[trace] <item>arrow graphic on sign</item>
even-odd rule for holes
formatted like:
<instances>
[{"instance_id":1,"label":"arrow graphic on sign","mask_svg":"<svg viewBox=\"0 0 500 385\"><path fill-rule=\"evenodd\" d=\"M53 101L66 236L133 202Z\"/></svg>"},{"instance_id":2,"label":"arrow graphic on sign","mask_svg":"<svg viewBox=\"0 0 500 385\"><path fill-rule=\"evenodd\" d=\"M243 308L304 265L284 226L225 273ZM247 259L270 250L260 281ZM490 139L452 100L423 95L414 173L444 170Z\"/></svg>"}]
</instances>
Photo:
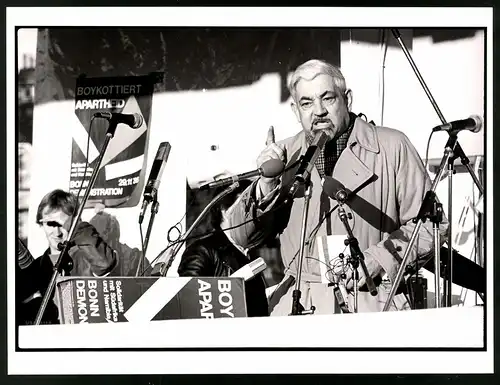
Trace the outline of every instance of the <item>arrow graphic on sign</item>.
<instances>
[{"instance_id":1,"label":"arrow graphic on sign","mask_svg":"<svg viewBox=\"0 0 500 385\"><path fill-rule=\"evenodd\" d=\"M101 169L138 139L139 139L144 132L148 129L146 122L135 97L132 94L127 101L121 113L128 114L139 113L143 118L143 123L141 127L137 129L133 129L125 124L118 124L114 137L110 141L101 163Z\"/></svg>"},{"instance_id":2,"label":"arrow graphic on sign","mask_svg":"<svg viewBox=\"0 0 500 385\"><path fill-rule=\"evenodd\" d=\"M79 120L78 123L68 125L71 131L71 135L74 141L81 151L85 158L87 151L87 143L88 145L88 157L87 161L90 165L99 155L99 151L91 138L88 137L89 133L81 123Z\"/></svg>"}]
</instances>

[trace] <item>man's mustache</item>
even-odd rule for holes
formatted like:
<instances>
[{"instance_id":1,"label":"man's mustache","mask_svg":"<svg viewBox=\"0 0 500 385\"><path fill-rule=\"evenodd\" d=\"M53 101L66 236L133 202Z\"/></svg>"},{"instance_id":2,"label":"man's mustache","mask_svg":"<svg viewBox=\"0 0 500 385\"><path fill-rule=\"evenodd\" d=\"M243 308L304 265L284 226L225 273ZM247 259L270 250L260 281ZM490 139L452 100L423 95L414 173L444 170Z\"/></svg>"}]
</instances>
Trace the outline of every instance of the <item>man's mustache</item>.
<instances>
[{"instance_id":1,"label":"man's mustache","mask_svg":"<svg viewBox=\"0 0 500 385\"><path fill-rule=\"evenodd\" d=\"M320 118L316 118L318 119L314 119L312 123L313 125L319 123L331 123L331 120L330 119Z\"/></svg>"}]
</instances>

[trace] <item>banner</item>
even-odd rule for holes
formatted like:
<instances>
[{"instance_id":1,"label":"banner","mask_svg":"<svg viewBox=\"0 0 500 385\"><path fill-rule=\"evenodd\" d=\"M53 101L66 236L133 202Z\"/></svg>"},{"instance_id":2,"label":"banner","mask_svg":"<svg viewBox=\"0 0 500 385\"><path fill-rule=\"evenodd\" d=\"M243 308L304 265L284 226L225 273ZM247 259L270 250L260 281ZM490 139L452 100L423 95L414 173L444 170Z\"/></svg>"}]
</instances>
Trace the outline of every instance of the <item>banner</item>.
<instances>
[{"instance_id":1,"label":"banner","mask_svg":"<svg viewBox=\"0 0 500 385\"><path fill-rule=\"evenodd\" d=\"M60 279L56 291L57 295L56 300L58 306L60 319L62 324L85 323L121 322L148 322L154 320L185 319L202 318L206 319L243 317L247 317L244 283L243 278L185 277L147 277L79 278L73 277Z\"/></svg>"},{"instance_id":2,"label":"banner","mask_svg":"<svg viewBox=\"0 0 500 385\"><path fill-rule=\"evenodd\" d=\"M107 133L109 123L107 119L101 118L92 119L97 112L106 112L128 114L139 114L143 119L142 125L134 129L123 123L118 125L103 157L96 180L90 192L86 207L94 207L98 202L108 207L133 207L138 204L143 190L147 157L151 116L152 97L156 78L150 74L149 76L109 77L90 78L84 77L77 78L75 93L75 112L82 125L82 130L73 135L70 183L70 191L76 195L81 188L80 196L83 196L95 167Z\"/></svg>"}]
</instances>

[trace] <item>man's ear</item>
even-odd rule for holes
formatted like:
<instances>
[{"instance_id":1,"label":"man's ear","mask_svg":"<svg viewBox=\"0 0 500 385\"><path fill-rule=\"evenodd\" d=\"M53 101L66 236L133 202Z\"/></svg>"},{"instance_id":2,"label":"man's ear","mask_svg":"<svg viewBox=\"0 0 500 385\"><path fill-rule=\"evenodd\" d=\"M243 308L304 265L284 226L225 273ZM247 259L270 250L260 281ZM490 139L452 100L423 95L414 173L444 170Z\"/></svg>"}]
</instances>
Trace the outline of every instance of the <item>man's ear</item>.
<instances>
[{"instance_id":1,"label":"man's ear","mask_svg":"<svg viewBox=\"0 0 500 385\"><path fill-rule=\"evenodd\" d=\"M351 89L347 89L345 92L345 95L347 107L349 112L351 112L353 96L352 94L352 90Z\"/></svg>"},{"instance_id":2,"label":"man's ear","mask_svg":"<svg viewBox=\"0 0 500 385\"><path fill-rule=\"evenodd\" d=\"M292 101L291 104L291 108L297 119L299 123L301 122L300 118L300 114L298 108L298 107L295 102Z\"/></svg>"}]
</instances>

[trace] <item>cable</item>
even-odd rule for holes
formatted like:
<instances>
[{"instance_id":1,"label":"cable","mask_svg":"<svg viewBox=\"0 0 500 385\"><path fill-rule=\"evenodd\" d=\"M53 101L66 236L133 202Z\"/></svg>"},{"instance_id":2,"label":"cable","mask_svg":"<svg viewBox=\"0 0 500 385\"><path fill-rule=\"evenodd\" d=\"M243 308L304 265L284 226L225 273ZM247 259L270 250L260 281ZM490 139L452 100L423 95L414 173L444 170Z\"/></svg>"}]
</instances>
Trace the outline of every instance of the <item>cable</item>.
<instances>
[{"instance_id":1,"label":"cable","mask_svg":"<svg viewBox=\"0 0 500 385\"><path fill-rule=\"evenodd\" d=\"M181 219L167 230L167 240L169 244L174 243L178 243L182 235L183 230L182 226L182 222L185 217L186 217L187 213L191 207L195 200L194 196L188 205L188 206L184 214ZM149 261L147 266L143 268L143 270L140 275L142 277L145 272L163 253L158 256L150 263L149 264ZM178 233L178 234L174 241L174 239L172 239L171 234L175 229ZM141 238L142 236L142 229L141 231ZM165 251L167 250L166 248Z\"/></svg>"},{"instance_id":2,"label":"cable","mask_svg":"<svg viewBox=\"0 0 500 385\"><path fill-rule=\"evenodd\" d=\"M478 228L477 223L476 223L480 217L478 216L481 214L477 213L479 214L474 215L473 227L474 239L474 262L478 264L479 266L480 262L478 256L479 258L478 252L479 254L478 239L478 232L477 234ZM472 183L472 203L475 207L476 204L475 193L475 185L473 180ZM475 295L475 304L477 307L478 303L477 298L479 296Z\"/></svg>"},{"instance_id":3,"label":"cable","mask_svg":"<svg viewBox=\"0 0 500 385\"><path fill-rule=\"evenodd\" d=\"M78 201L79 197L83 187L83 185L86 179L87 172L89 161L88 162L89 156L89 152L90 142L92 127L95 117L93 115L92 117L89 126L89 130L87 139L85 160L86 159L85 165L82 182L80 185L78 192L76 196ZM78 210L78 205L76 205L73 212L73 216L74 218Z\"/></svg>"},{"instance_id":4,"label":"cable","mask_svg":"<svg viewBox=\"0 0 500 385\"><path fill-rule=\"evenodd\" d=\"M432 129L429 135L426 147L425 159L424 168L424 178L428 177L428 173L427 169L429 160L429 155L430 145L434 132ZM412 275L414 275L418 280L419 264L419 258L416 258L415 263L415 268L414 273L409 275L409 276L406 284L408 288L408 281L410 281ZM425 197L425 189L422 197L422 201ZM435 269L440 269L440 267L435 265ZM413 292L413 302L415 299L415 295ZM425 178L424 180L424 187L425 185ZM418 248L418 243L417 246ZM411 281L410 284L411 286Z\"/></svg>"},{"instance_id":5,"label":"cable","mask_svg":"<svg viewBox=\"0 0 500 385\"><path fill-rule=\"evenodd\" d=\"M328 269L325 274L325 278L331 283L336 283L329 279L328 275L331 271L331 273L339 278L342 278L342 274L345 274L345 270L346 264L342 263L344 262L339 259L334 261L334 265L332 266L321 260L317 258L313 257L306 257L306 259L310 259L315 260L325 265ZM343 269L341 274L337 273L335 273L334 269L338 268L339 263L341 265Z\"/></svg>"},{"instance_id":6,"label":"cable","mask_svg":"<svg viewBox=\"0 0 500 385\"><path fill-rule=\"evenodd\" d=\"M179 240L182 234L182 225L179 221L178 223L169 228L169 229L167 232L167 238L168 242L171 242ZM176 230L178 234L174 240L171 236L172 231L173 231Z\"/></svg>"},{"instance_id":7,"label":"cable","mask_svg":"<svg viewBox=\"0 0 500 385\"><path fill-rule=\"evenodd\" d=\"M472 180L472 204L474 216L473 224L474 244L474 250L473 248L474 256L474 262L479 265L484 265L484 261L481 260L480 257L482 255L482 251L481 234L483 230L482 221L482 213L477 210L477 206L481 197L480 192L477 198L478 202L476 202L476 193L475 184ZM478 156L476 159L476 173L479 174L480 168L480 160ZM476 293L475 298L475 304L478 305L478 293Z\"/></svg>"},{"instance_id":8,"label":"cable","mask_svg":"<svg viewBox=\"0 0 500 385\"><path fill-rule=\"evenodd\" d=\"M248 220L234 226L229 227L224 229L218 229L210 231L197 235L190 236L185 239L173 241L164 249L149 263L148 267L153 265L158 259L164 255L167 250L179 243L183 243L192 240L194 241L203 239L209 236L219 232L225 232L243 226L248 223L256 221L252 218ZM264 215L269 215L272 213L281 209L285 206L286 202L283 202L276 207L272 209Z\"/></svg>"},{"instance_id":9,"label":"cable","mask_svg":"<svg viewBox=\"0 0 500 385\"><path fill-rule=\"evenodd\" d=\"M306 242L306 245L308 245L317 232L324 221L326 219L331 216L331 214L338 206L338 204L335 206L327 213L326 212L324 216L315 227L311 231L308 238ZM298 254L300 250L301 249L297 250L294 256L288 265L286 269L285 273L289 270L291 265L295 259L298 255Z\"/></svg>"},{"instance_id":10,"label":"cable","mask_svg":"<svg viewBox=\"0 0 500 385\"><path fill-rule=\"evenodd\" d=\"M186 217L187 213L194 202L195 198L193 197L189 203L186 211L182 217L177 223L170 227L167 233L167 239L169 243L176 242L181 238L182 232L182 220ZM146 259L143 253L143 262L148 262L148 266L143 266L143 270L139 276L143 276L146 271L159 257L158 255L151 263ZM139 228L141 240L141 250L144 254L144 242L143 238L142 225L140 225ZM174 229L178 231L179 235L175 240L172 240L171 233Z\"/></svg>"},{"instance_id":11,"label":"cable","mask_svg":"<svg viewBox=\"0 0 500 385\"><path fill-rule=\"evenodd\" d=\"M324 221L326 219L331 216L332 213L337 209L339 205L337 204L328 212L325 215L313 229L310 234L307 241L306 240L306 245L308 245L317 232ZM294 256L288 265L285 269L285 275L288 270L289 270L291 265L294 261L296 257L297 257L300 250L299 248L295 254ZM353 222L355 217L356 216L352 215L353 220ZM352 227L354 228L355 223L354 221L353 225ZM352 214L352 209L350 212ZM344 251L346 250L345 248Z\"/></svg>"},{"instance_id":12,"label":"cable","mask_svg":"<svg viewBox=\"0 0 500 385\"><path fill-rule=\"evenodd\" d=\"M335 209L337 209L338 205L338 204L332 208L329 212L325 213L323 217L318 223L311 231L307 240L305 243L305 246L308 246L312 238L317 232L322 224L326 218L328 218ZM300 247L296 252L294 256L286 267L285 266L284 275L290 270L290 265L294 262L300 251ZM276 292L276 289L270 296L268 300L270 302Z\"/></svg>"},{"instance_id":13,"label":"cable","mask_svg":"<svg viewBox=\"0 0 500 385\"><path fill-rule=\"evenodd\" d=\"M406 288L412 301L410 304L412 304L415 298L413 291L408 289L412 286L410 281L412 276L418 278L419 266L419 258L415 258L415 266L410 273L405 283ZM425 157L424 170L424 187L428 174L427 168L429 159L428 157L430 146L431 140L434 132L431 131L427 141ZM422 196L422 200L424 200L426 192L425 189Z\"/></svg>"},{"instance_id":14,"label":"cable","mask_svg":"<svg viewBox=\"0 0 500 385\"><path fill-rule=\"evenodd\" d=\"M142 224L139 224L139 228L141 243L141 256L142 264L144 264L145 260L144 247L144 240L142 228ZM146 269L144 266L142 266L142 272L141 270L140 274L135 274L138 276L142 276L144 273ZM139 261L137 270L141 264L141 261Z\"/></svg>"},{"instance_id":15,"label":"cable","mask_svg":"<svg viewBox=\"0 0 500 385\"><path fill-rule=\"evenodd\" d=\"M175 224L171 226L167 232L167 240L170 242L175 242L179 240L181 236L182 232L182 226L181 221L186 217L187 211L186 211L181 219ZM147 261L147 265L142 267L142 272L137 276L143 276L148 268L160 257L158 255L151 263L145 258L144 249L144 241L142 225L139 223L139 229L141 241L141 246L142 260L144 265ZM171 239L171 233L174 229L178 231L179 234L177 238L174 240ZM188 206L188 211L194 201L194 196Z\"/></svg>"},{"instance_id":16,"label":"cable","mask_svg":"<svg viewBox=\"0 0 500 385\"><path fill-rule=\"evenodd\" d=\"M182 222L186 216L189 210L193 204L195 200L195 197L193 196L187 206L187 208L184 214L180 220L175 224L168 229L167 234L167 238L168 242L173 242L179 240L182 234L183 229L182 228ZM175 229L178 233L178 236L174 241L171 237L171 232Z\"/></svg>"},{"instance_id":17,"label":"cable","mask_svg":"<svg viewBox=\"0 0 500 385\"><path fill-rule=\"evenodd\" d=\"M181 220L169 229L167 233L167 238L170 244L164 249L149 263L147 267L152 266L158 259L164 255L166 251L178 243L183 242L190 240L200 240L221 231L224 232L240 227L246 224L254 221L256 219L253 218L242 223L225 229L220 229L214 230L198 235L188 237L184 240L180 240L182 232L177 227L187 214L187 212L191 206L194 201L194 196L189 204L187 210ZM285 172L289 170L294 167L302 161L302 156L299 159L292 163L282 171L281 175ZM179 232L179 236L174 242L170 238L170 233L175 227ZM279 210L284 207L286 203L284 202L269 211L266 215ZM144 268L143 274L144 272L147 268Z\"/></svg>"},{"instance_id":18,"label":"cable","mask_svg":"<svg viewBox=\"0 0 500 385\"><path fill-rule=\"evenodd\" d=\"M382 54L379 83L379 90L380 112L380 126L383 126L384 111L385 95L385 65L388 47L385 29L381 29L381 48Z\"/></svg>"},{"instance_id":19,"label":"cable","mask_svg":"<svg viewBox=\"0 0 500 385\"><path fill-rule=\"evenodd\" d=\"M434 131L431 131L430 135L429 135L427 144L426 149L425 161L424 166L426 174L427 174L428 158L429 151L430 145L430 144ZM424 186L425 184L425 179L424 181Z\"/></svg>"},{"instance_id":20,"label":"cable","mask_svg":"<svg viewBox=\"0 0 500 385\"><path fill-rule=\"evenodd\" d=\"M406 282L406 288L408 292L409 299L407 298L408 303L409 301L410 307L414 310L416 309L415 296L415 292L414 294L413 285L412 287L411 283L412 282L408 283L410 281L409 278Z\"/></svg>"}]
</instances>

